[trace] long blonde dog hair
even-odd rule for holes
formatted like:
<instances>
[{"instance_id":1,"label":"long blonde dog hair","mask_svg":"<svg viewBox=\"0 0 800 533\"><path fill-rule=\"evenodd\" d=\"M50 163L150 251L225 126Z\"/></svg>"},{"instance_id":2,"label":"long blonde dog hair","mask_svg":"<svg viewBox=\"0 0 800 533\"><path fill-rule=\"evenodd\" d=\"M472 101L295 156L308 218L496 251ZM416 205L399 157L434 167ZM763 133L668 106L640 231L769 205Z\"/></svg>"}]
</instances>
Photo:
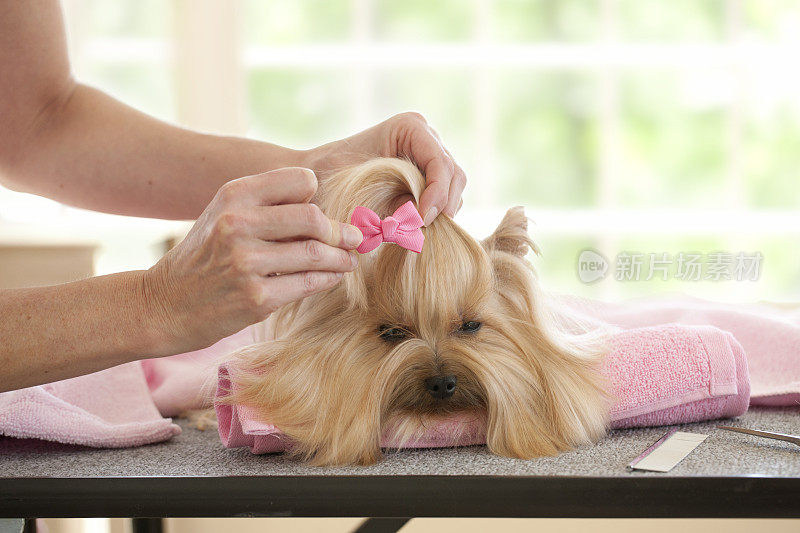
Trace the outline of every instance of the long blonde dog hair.
<instances>
[{"instance_id":1,"label":"long blonde dog hair","mask_svg":"<svg viewBox=\"0 0 800 533\"><path fill-rule=\"evenodd\" d=\"M382 245L374 252L362 256L358 269L329 291L283 307L270 317L271 339L235 354L234 390L228 400L252 406L294 441L291 453L316 464L371 463L380 457L380 441L391 426L394 439L406 443L419 437L431 420L469 411L483 422L490 451L502 455L525 458L552 454L596 440L606 431L609 399L598 370L604 347L604 333L586 326L549 300L540 289L526 253L537 249L527 232L527 220L521 208L512 208L492 234L479 243L445 214L424 230L426 241L420 255L393 245ZM417 202L426 184L422 175L410 161L380 158L331 175L322 182L316 200L330 219L346 222L356 205L368 207L384 218L407 198ZM459 376L459 391L449 403L434 403L419 385L426 375L444 370ZM378 337L381 324L398 324L409 330L408 339L392 345ZM474 335L459 334L457 329L462 320L479 320L483 327Z\"/></svg>"}]
</instances>

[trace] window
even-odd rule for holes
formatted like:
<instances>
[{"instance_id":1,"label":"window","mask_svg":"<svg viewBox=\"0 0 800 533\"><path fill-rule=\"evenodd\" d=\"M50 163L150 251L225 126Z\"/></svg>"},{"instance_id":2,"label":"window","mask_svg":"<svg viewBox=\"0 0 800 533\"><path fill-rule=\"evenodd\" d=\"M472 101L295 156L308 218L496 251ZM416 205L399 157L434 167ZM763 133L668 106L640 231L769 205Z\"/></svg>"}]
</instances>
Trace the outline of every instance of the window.
<instances>
[{"instance_id":1,"label":"window","mask_svg":"<svg viewBox=\"0 0 800 533\"><path fill-rule=\"evenodd\" d=\"M798 79L786 69L797 49L800 12L794 3L724 0L662 2L655 0L548 1L544 0L406 1L263 2L254 0L243 2L246 23L243 40L251 134L305 147L349 134L399 111L411 109L425 113L467 172L470 181L461 222L479 234L500 219L504 208L523 203L537 224L532 230L544 253L537 263L548 286L593 297L618 297L676 290L719 299L796 298L800 293L800 262L792 249L800 231L800 188L796 186L800 157ZM678 255L699 252L708 269L719 251L764 255L759 281L685 281L675 279ZM616 281L613 269L617 253L663 254L673 262L668 280ZM607 280L591 285L582 284L577 275L577 255L587 247L603 253L612 265Z\"/></svg>"},{"instance_id":2,"label":"window","mask_svg":"<svg viewBox=\"0 0 800 533\"><path fill-rule=\"evenodd\" d=\"M531 229L544 254L536 262L545 284L555 289L592 297L612 298L673 291L726 300L800 299L800 255L794 251L800 235L800 75L793 65L800 47L800 7L796 2L776 0L560 0L441 0L239 0L232 2L173 0L122 1L68 0L67 9L77 74L125 101L159 117L210 130L244 134L301 149L346 136L404 110L422 111L465 169L470 180L460 222L479 236L500 219L505 208L522 203L536 223ZM682 281L674 278L678 254L699 252L707 266L717 251L763 255L758 281ZM616 281L617 254L667 254L673 262L668 280ZM598 250L610 263L605 280L587 285L578 278L577 258L584 249Z\"/></svg>"}]
</instances>

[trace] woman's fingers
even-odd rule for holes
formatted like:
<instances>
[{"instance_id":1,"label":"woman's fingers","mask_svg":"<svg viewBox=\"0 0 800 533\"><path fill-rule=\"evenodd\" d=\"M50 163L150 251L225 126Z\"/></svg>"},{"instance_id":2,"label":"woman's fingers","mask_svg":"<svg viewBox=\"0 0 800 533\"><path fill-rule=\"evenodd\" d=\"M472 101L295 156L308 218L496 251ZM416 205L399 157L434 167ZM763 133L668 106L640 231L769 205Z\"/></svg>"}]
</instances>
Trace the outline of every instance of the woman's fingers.
<instances>
[{"instance_id":1,"label":"woman's fingers","mask_svg":"<svg viewBox=\"0 0 800 533\"><path fill-rule=\"evenodd\" d=\"M253 235L263 240L283 240L305 238L311 238L330 245L348 249L353 249L361 243L362 235L356 227L330 220L317 205L308 202L317 191L317 178L311 170L299 167L290 167L229 181L220 189L217 200L226 211L237 211L244 214L252 229Z\"/></svg>"},{"instance_id":2,"label":"woman's fingers","mask_svg":"<svg viewBox=\"0 0 800 533\"><path fill-rule=\"evenodd\" d=\"M309 151L306 159L312 167L324 171L350 164L358 164L371 157L406 157L412 160L426 177L426 188L419 200L418 209L426 225L430 224L442 211L452 217L457 211L466 180L463 172L442 143L436 131L431 128L423 116L413 111L396 115L379 124L346 139L325 145Z\"/></svg>"},{"instance_id":3,"label":"woman's fingers","mask_svg":"<svg viewBox=\"0 0 800 533\"><path fill-rule=\"evenodd\" d=\"M292 302L332 288L342 279L342 273L334 272L308 271L270 277L263 280L264 291L268 296L271 308L275 309Z\"/></svg>"},{"instance_id":4,"label":"woman's fingers","mask_svg":"<svg viewBox=\"0 0 800 533\"><path fill-rule=\"evenodd\" d=\"M448 197L452 176L450 166L443 159L439 158L422 167L426 177L426 187L420 198L419 207L421 213L424 213L423 219L426 226L431 224L438 214L444 211L447 204Z\"/></svg>"},{"instance_id":5,"label":"woman's fingers","mask_svg":"<svg viewBox=\"0 0 800 533\"><path fill-rule=\"evenodd\" d=\"M449 153L441 143L438 136L421 115L414 113L405 113L396 117L396 127L393 135L402 141L398 143L398 154L410 157L424 173L427 185L420 199L419 208L426 225L430 224L438 214L444 212L450 216L454 215L466 180L463 176L463 171L457 166ZM457 198L453 198L452 194L457 194Z\"/></svg>"},{"instance_id":6,"label":"woman's fingers","mask_svg":"<svg viewBox=\"0 0 800 533\"><path fill-rule=\"evenodd\" d=\"M314 239L328 245L346 249L354 249L363 241L363 234L354 226L329 219L316 204L304 203L306 204L290 204L256 208L250 212L252 218L250 222L254 232L254 236L265 241L278 241L308 239Z\"/></svg>"},{"instance_id":7,"label":"woman's fingers","mask_svg":"<svg viewBox=\"0 0 800 533\"><path fill-rule=\"evenodd\" d=\"M455 170L453 178L450 185L447 203L444 213L453 218L459 209L460 209L462 201L461 200L462 194L466 185L466 177L464 172L459 165L455 164Z\"/></svg>"},{"instance_id":8,"label":"woman's fingers","mask_svg":"<svg viewBox=\"0 0 800 533\"><path fill-rule=\"evenodd\" d=\"M224 185L203 212L185 238L162 258L147 274L155 306L174 319L187 351L199 346L207 346L228 335L264 318L283 305L330 288L340 281L343 273L354 270L358 264L357 253L350 251L359 245L363 237L356 227L329 220L316 205L308 203L316 192L317 182L313 172L302 168L287 168L234 180Z\"/></svg>"},{"instance_id":9,"label":"woman's fingers","mask_svg":"<svg viewBox=\"0 0 800 533\"><path fill-rule=\"evenodd\" d=\"M285 204L306 203L313 197L317 190L318 184L316 176L312 170L300 167L287 167L259 174L231 180L222 186L218 192L217 196L221 202L227 205L256 205L269 206Z\"/></svg>"},{"instance_id":10,"label":"woman's fingers","mask_svg":"<svg viewBox=\"0 0 800 533\"><path fill-rule=\"evenodd\" d=\"M249 253L252 258L254 271L261 276L268 276L278 273L282 274L309 271L347 272L354 270L358 264L358 253L331 246L312 239L302 241L263 243L253 246Z\"/></svg>"}]
</instances>

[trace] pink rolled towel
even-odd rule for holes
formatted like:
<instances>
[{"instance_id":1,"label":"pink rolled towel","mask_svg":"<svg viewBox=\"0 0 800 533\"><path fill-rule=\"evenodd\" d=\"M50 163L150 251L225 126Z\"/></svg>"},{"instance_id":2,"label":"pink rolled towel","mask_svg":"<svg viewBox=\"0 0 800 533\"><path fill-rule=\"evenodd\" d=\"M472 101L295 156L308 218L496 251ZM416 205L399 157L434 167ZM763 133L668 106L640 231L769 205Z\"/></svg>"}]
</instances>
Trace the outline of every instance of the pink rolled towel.
<instances>
[{"instance_id":1,"label":"pink rolled towel","mask_svg":"<svg viewBox=\"0 0 800 533\"><path fill-rule=\"evenodd\" d=\"M616 401L611 411L611 427L618 428L666 425L737 416L743 414L748 408L750 397L750 385L747 361L744 350L731 333L709 326L681 326L674 323L661 326L640 328L622 331L612 339L610 351L605 361L603 372L609 378Z\"/></svg>"},{"instance_id":2,"label":"pink rolled towel","mask_svg":"<svg viewBox=\"0 0 800 533\"><path fill-rule=\"evenodd\" d=\"M747 410L750 390L747 363L743 349L730 333L711 327L690 327L669 324L657 327L648 327L621 331L614 336L602 372L609 378L616 401L611 412L612 427L620 428L681 423L740 415ZM277 427L259 419L254 410L246 406L216 402L220 436L226 448L249 447L254 454L283 451L292 444ZM462 445L481 444L485 442L485 429L469 417L453 417L433 426L420 440L407 447L435 447L453 444L451 437L459 428L462 438L455 444ZM229 369L223 365L219 370L218 398L231 388ZM395 447L396 443L384 437L382 447Z\"/></svg>"},{"instance_id":3,"label":"pink rolled towel","mask_svg":"<svg viewBox=\"0 0 800 533\"><path fill-rule=\"evenodd\" d=\"M625 328L635 328L670 323L679 323L685 325L708 325L730 332L741 345L746 353L751 381L751 405L774 406L800 406L800 306L796 305L762 303L754 304L729 304L710 302L684 296L671 298L645 299L615 303L596 301L570 296L561 296L560 301L572 310L601 325L613 325Z\"/></svg>"}]
</instances>

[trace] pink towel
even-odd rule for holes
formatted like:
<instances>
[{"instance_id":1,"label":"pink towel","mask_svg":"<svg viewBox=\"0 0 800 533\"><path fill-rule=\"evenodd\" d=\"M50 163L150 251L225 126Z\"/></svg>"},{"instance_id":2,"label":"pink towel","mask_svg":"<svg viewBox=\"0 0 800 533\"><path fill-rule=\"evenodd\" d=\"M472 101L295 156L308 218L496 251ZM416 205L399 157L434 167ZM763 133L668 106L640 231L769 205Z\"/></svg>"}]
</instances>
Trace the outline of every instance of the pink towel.
<instances>
[{"instance_id":1,"label":"pink towel","mask_svg":"<svg viewBox=\"0 0 800 533\"><path fill-rule=\"evenodd\" d=\"M22 438L34 438L95 447L119 448L143 445L167 440L181 432L181 428L165 416L173 416L187 409L210 407L210 398L216 385L214 378L219 358L242 346L255 342L254 328L248 328L205 349L162 359L133 362L88 375L40 386L0 393L0 435Z\"/></svg>"},{"instance_id":2,"label":"pink towel","mask_svg":"<svg viewBox=\"0 0 800 533\"><path fill-rule=\"evenodd\" d=\"M165 358L145 360L141 362L152 398L163 416L176 416L188 410L209 407L216 387L216 373L220 358L230 354L239 348L252 344L257 341L255 334L257 328L252 326L219 341L209 348Z\"/></svg>"},{"instance_id":3,"label":"pink towel","mask_svg":"<svg viewBox=\"0 0 800 533\"><path fill-rule=\"evenodd\" d=\"M152 399L139 362L119 366L89 375L48 384L0 394L0 434L21 438L37 438L65 443L114 448L136 446L166 440L180 433L181 429L170 420L162 417Z\"/></svg>"},{"instance_id":4,"label":"pink towel","mask_svg":"<svg viewBox=\"0 0 800 533\"><path fill-rule=\"evenodd\" d=\"M616 401L611 411L611 424L613 428L665 425L742 415L747 409L750 398L750 386L747 362L744 350L731 333L709 326L690 327L672 324L662 326L639 328L622 331L613 338L603 371L609 379Z\"/></svg>"},{"instance_id":5,"label":"pink towel","mask_svg":"<svg viewBox=\"0 0 800 533\"><path fill-rule=\"evenodd\" d=\"M688 325L709 325L730 332L742 346L747 356L751 379L751 404L767 406L800 405L800 306L764 303L744 305L715 303L686 297L678 297L670 299L644 299L619 303L607 303L572 297L562 297L562 301L572 309L601 322L628 328L651 326L673 322Z\"/></svg>"},{"instance_id":6,"label":"pink towel","mask_svg":"<svg viewBox=\"0 0 800 533\"><path fill-rule=\"evenodd\" d=\"M750 393L746 359L743 349L730 333L711 327L689 327L670 324L622 331L613 337L603 371L612 385L612 391L617 400L611 412L612 428L681 423L740 415L747 410ZM221 440L226 447L249 447L254 454L284 451L292 443L279 429L262 420L247 406L216 403ZM485 428L469 417L452 417L432 426L421 439L406 446L418 448L451 445L455 427L459 427L463 436L456 445L481 444L485 442ZM219 373L218 395L230 390L229 368L222 366ZM382 447L397 447L397 443L384 436Z\"/></svg>"}]
</instances>

